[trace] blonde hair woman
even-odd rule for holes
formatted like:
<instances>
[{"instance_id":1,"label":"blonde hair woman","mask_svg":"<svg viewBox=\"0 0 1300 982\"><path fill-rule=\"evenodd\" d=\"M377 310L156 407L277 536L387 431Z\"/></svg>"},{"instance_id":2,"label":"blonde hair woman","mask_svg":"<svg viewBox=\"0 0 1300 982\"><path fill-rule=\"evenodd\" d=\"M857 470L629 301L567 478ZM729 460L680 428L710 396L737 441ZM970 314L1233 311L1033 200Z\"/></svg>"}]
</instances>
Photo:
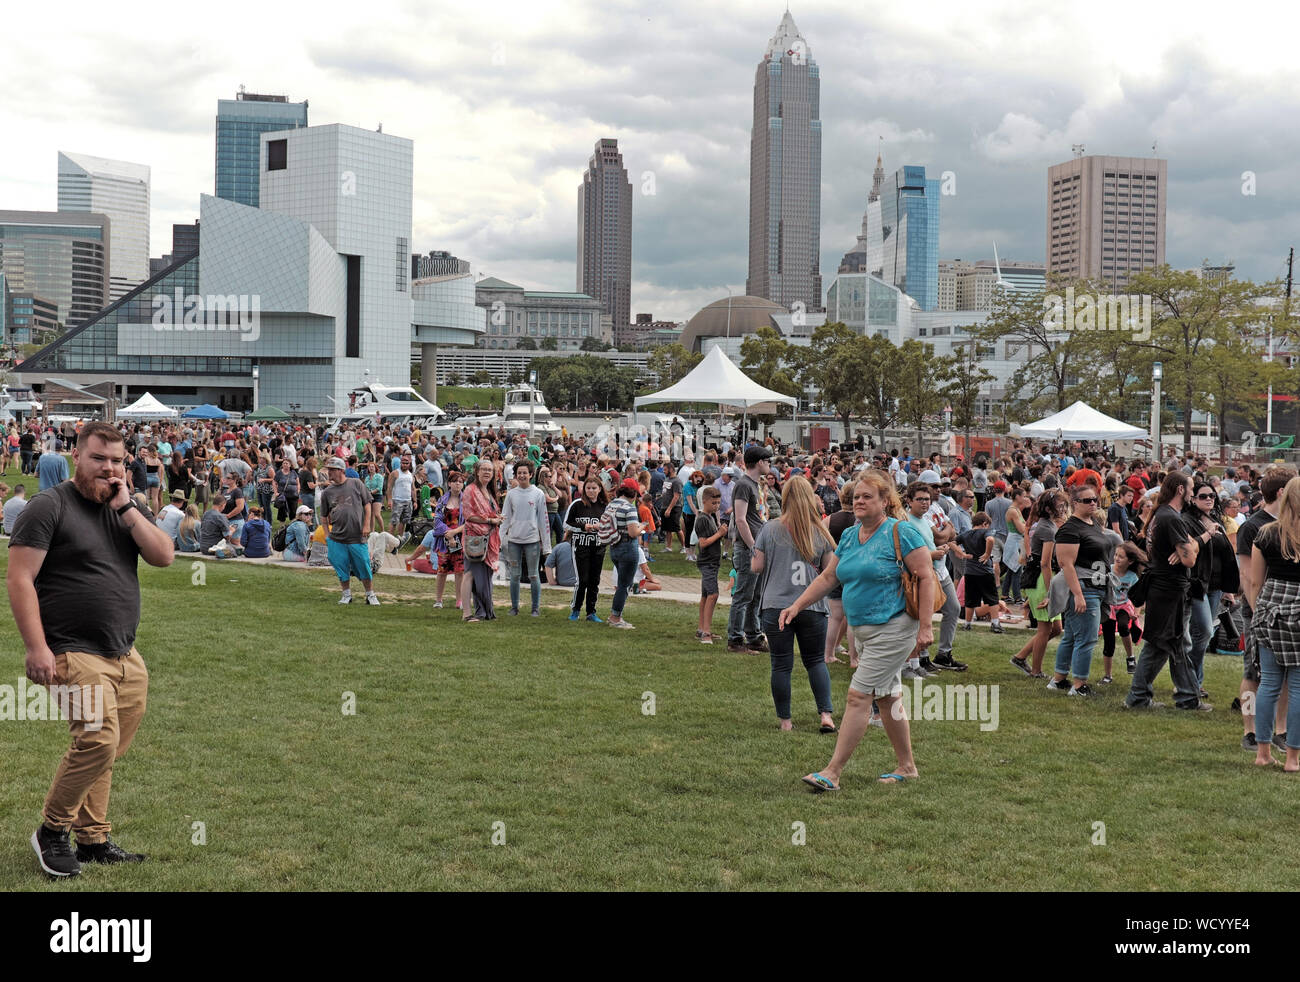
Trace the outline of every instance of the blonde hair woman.
<instances>
[{"instance_id":1,"label":"blonde hair woman","mask_svg":"<svg viewBox=\"0 0 1300 982\"><path fill-rule=\"evenodd\" d=\"M818 709L821 733L834 733L830 678L823 658L829 609L824 597L809 605L785 624L778 624L783 609L797 602L808 584L814 581L834 558L835 542L820 521L821 508L809 482L801 476L793 476L784 485L780 518L764 525L756 539L751 560L752 572L761 573L767 569L759 605L760 615L769 646L771 663L771 693L782 731L793 729L791 710L791 677L796 639Z\"/></svg>"},{"instance_id":2,"label":"blonde hair woman","mask_svg":"<svg viewBox=\"0 0 1300 982\"><path fill-rule=\"evenodd\" d=\"M908 616L902 585L902 565L920 580L919 610L933 611L932 559L919 532L907 522L892 478L885 471L868 470L857 479L852 502L856 523L844 533L826 567L791 606L780 612L777 627L782 630L804 610L827 595L836 583L843 583L843 606L858 650L859 664L851 682L845 713L831 762L821 771L801 778L817 792L839 790L839 777L866 730L873 696L878 704L883 723L897 759L895 771L880 775L880 783L897 784L919 776L911 749L909 724L905 713L894 708L902 692L900 673L910 653L918 645L927 646L934 641L930 617L919 619ZM900 547L897 558L892 535L898 530Z\"/></svg>"}]
</instances>

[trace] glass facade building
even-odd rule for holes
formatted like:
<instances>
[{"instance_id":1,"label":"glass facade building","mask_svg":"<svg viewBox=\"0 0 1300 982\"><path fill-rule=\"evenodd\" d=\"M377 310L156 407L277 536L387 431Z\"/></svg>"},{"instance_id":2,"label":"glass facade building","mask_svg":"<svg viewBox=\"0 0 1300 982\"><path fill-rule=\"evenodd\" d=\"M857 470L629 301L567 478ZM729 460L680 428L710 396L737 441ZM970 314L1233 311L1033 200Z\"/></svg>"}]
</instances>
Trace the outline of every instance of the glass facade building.
<instances>
[{"instance_id":1,"label":"glass facade building","mask_svg":"<svg viewBox=\"0 0 1300 982\"><path fill-rule=\"evenodd\" d=\"M577 234L577 293L588 295L601 301L603 312L611 316L615 331L630 324L631 239L632 235L632 189L616 139L601 139L597 143L578 191Z\"/></svg>"},{"instance_id":2,"label":"glass facade building","mask_svg":"<svg viewBox=\"0 0 1300 982\"><path fill-rule=\"evenodd\" d=\"M926 179L924 166L907 165L899 169L886 183L881 195L881 224L883 253L881 277L915 299L922 310L935 310L938 306L939 210L940 182L936 179Z\"/></svg>"},{"instance_id":3,"label":"glass facade building","mask_svg":"<svg viewBox=\"0 0 1300 982\"><path fill-rule=\"evenodd\" d=\"M78 153L58 152L57 188L59 212L95 213L107 216L111 220L109 262L109 301L115 301L149 278L150 167L143 165Z\"/></svg>"},{"instance_id":4,"label":"glass facade building","mask_svg":"<svg viewBox=\"0 0 1300 982\"><path fill-rule=\"evenodd\" d=\"M99 312L109 301L109 270L111 221L100 213L0 211L0 270L12 291L33 293L52 301L57 307L57 320L64 326L73 327L85 322Z\"/></svg>"},{"instance_id":5,"label":"glass facade building","mask_svg":"<svg viewBox=\"0 0 1300 982\"><path fill-rule=\"evenodd\" d=\"M306 127L308 123L308 102L290 103L285 96L262 95L240 92L234 100L219 100L216 121L216 197L253 207L260 207L260 138L263 133Z\"/></svg>"}]
</instances>

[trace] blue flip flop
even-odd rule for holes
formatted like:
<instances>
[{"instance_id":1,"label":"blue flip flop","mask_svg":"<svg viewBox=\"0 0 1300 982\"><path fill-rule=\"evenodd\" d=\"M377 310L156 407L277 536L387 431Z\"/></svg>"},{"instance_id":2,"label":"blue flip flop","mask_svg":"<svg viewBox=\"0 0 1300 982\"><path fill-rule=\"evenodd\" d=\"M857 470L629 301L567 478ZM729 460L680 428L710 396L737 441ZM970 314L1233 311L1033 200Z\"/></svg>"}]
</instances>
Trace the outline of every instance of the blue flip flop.
<instances>
[{"instance_id":1,"label":"blue flip flop","mask_svg":"<svg viewBox=\"0 0 1300 982\"><path fill-rule=\"evenodd\" d=\"M811 787L817 794L826 791L839 791L840 787L824 777L819 773L815 773L810 775L802 777L801 781Z\"/></svg>"},{"instance_id":2,"label":"blue flip flop","mask_svg":"<svg viewBox=\"0 0 1300 982\"><path fill-rule=\"evenodd\" d=\"M881 783L888 783L901 784L906 782L909 778L905 776L894 773L881 774L878 780ZM892 782L885 780L890 778L894 779Z\"/></svg>"}]
</instances>

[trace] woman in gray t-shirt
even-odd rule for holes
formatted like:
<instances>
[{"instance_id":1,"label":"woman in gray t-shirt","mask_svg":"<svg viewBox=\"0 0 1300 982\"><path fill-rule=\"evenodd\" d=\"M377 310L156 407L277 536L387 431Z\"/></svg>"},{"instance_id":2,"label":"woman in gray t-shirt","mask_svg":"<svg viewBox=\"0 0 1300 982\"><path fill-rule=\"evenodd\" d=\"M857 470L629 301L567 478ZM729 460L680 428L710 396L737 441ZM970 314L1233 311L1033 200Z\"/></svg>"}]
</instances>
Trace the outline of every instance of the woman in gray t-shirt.
<instances>
[{"instance_id":1,"label":"woman in gray t-shirt","mask_svg":"<svg viewBox=\"0 0 1300 982\"><path fill-rule=\"evenodd\" d=\"M794 604L808 586L820 574L834 553L835 543L820 521L821 508L808 480L796 475L788 480L783 488L780 519L766 523L756 538L752 558L752 570L763 575L760 605L762 625L770 647L772 696L782 731L792 729L791 704L791 677L796 639L820 716L821 733L835 733L829 675L823 655L829 609L824 599L802 611L782 630L779 626L780 611Z\"/></svg>"}]
</instances>

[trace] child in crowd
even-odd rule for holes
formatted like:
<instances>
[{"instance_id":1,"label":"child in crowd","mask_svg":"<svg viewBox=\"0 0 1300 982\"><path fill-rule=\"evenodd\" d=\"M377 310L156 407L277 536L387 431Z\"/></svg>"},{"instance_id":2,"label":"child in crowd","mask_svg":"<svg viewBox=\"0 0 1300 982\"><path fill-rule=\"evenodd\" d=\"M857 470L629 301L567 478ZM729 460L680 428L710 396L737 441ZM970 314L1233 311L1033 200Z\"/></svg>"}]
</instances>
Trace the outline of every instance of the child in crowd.
<instances>
[{"instance_id":1,"label":"child in crowd","mask_svg":"<svg viewBox=\"0 0 1300 982\"><path fill-rule=\"evenodd\" d=\"M991 633L1005 633L1000 623L1000 614L1006 609L999 601L992 559L992 551L996 540L991 528L991 517L981 510L972 517L972 529L958 537L959 556L964 560L964 630L971 630L974 617L987 615L991 618Z\"/></svg>"},{"instance_id":2,"label":"child in crowd","mask_svg":"<svg viewBox=\"0 0 1300 982\"><path fill-rule=\"evenodd\" d=\"M715 636L711 632L713 615L718 599L718 575L721 557L720 541L728 533L728 524L718 524L717 515L722 493L712 486L703 488L699 496L700 510L696 517L694 531L697 548L697 565L701 578L701 595L699 619L696 636L702 643L712 644Z\"/></svg>"},{"instance_id":3,"label":"child in crowd","mask_svg":"<svg viewBox=\"0 0 1300 982\"><path fill-rule=\"evenodd\" d=\"M1134 643L1140 640L1142 635L1137 613L1128 595L1130 590L1138 581L1140 573L1148 559L1141 549L1131 541L1122 543L1116 550L1109 578L1112 601L1109 608L1109 617L1102 622L1104 675L1100 683L1107 684L1112 683L1112 663L1117 632L1123 641L1126 652L1126 668L1131 675L1135 670Z\"/></svg>"}]
</instances>

